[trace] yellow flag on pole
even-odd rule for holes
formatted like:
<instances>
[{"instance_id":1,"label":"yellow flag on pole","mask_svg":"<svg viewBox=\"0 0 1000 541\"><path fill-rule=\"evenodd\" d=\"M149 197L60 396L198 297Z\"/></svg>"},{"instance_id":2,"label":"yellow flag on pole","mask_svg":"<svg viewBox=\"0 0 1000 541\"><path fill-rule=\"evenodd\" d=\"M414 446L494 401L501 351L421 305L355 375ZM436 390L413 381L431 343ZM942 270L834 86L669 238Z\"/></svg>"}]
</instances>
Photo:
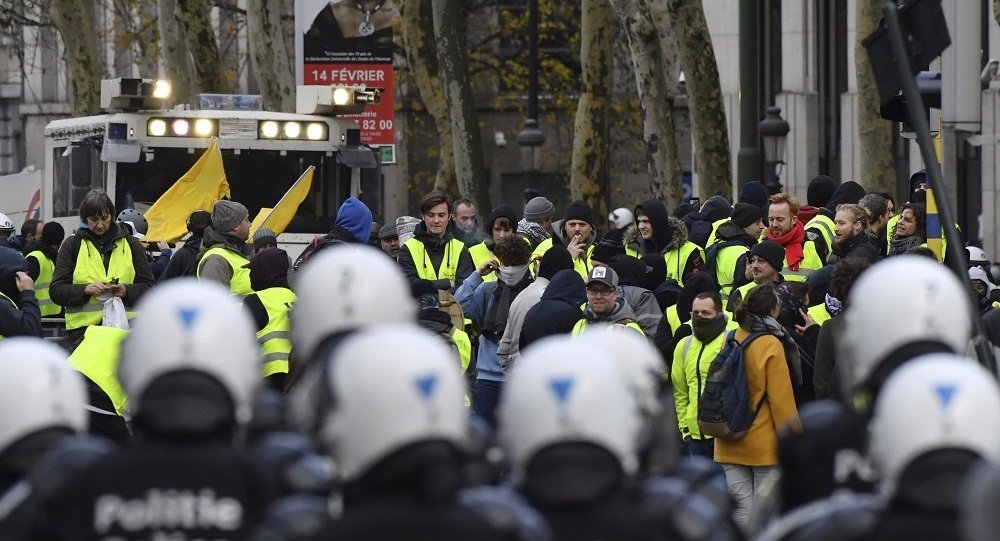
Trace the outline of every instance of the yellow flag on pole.
<instances>
[{"instance_id":1,"label":"yellow flag on pole","mask_svg":"<svg viewBox=\"0 0 1000 541\"><path fill-rule=\"evenodd\" d=\"M311 165L292 185L272 209L262 209L251 225L250 232L251 237L259 227L266 227L270 229L276 234L281 234L287 228L294 216L299 206L307 197L311 189L315 168Z\"/></svg>"},{"instance_id":2,"label":"yellow flag on pole","mask_svg":"<svg viewBox=\"0 0 1000 541\"><path fill-rule=\"evenodd\" d=\"M146 240L157 241L162 240L171 242L181 239L187 232L186 222L191 213L197 210L211 211L215 202L224 197L230 197L230 188L226 178L221 154L217 140L213 139L210 146L189 170L176 181L144 214L149 224Z\"/></svg>"}]
</instances>

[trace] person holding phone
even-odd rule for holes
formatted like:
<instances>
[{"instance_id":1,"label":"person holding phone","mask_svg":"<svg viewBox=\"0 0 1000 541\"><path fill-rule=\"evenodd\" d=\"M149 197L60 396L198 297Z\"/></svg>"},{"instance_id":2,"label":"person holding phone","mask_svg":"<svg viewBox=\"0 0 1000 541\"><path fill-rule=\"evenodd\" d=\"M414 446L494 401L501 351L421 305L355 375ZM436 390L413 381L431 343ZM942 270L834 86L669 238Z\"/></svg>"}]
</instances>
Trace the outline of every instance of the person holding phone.
<instances>
[{"instance_id":1,"label":"person holding phone","mask_svg":"<svg viewBox=\"0 0 1000 541\"><path fill-rule=\"evenodd\" d=\"M34 291L35 283L26 271L28 267L26 260L17 250L0 246L0 339L15 336L42 336L40 307Z\"/></svg>"},{"instance_id":2,"label":"person holding phone","mask_svg":"<svg viewBox=\"0 0 1000 541\"><path fill-rule=\"evenodd\" d=\"M121 298L130 319L135 314L131 309L155 282L145 250L140 241L114 222L115 207L109 196L102 190L91 190L82 200L80 208L81 227L63 243L59 251L50 288L51 300L65 307L66 328L68 332L67 344L72 351L82 341L87 327L102 324L104 300L113 296Z\"/></svg>"}]
</instances>

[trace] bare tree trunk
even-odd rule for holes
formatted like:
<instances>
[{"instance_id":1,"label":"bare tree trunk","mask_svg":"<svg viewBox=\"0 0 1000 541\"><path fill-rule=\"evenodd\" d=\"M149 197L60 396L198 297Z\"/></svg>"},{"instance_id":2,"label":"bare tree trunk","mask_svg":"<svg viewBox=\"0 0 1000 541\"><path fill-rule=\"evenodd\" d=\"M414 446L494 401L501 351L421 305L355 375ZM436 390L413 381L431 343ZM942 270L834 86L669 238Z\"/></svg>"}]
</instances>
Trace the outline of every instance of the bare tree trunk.
<instances>
[{"instance_id":1,"label":"bare tree trunk","mask_svg":"<svg viewBox=\"0 0 1000 541\"><path fill-rule=\"evenodd\" d=\"M608 118L611 90L613 86L612 69L613 58L612 52L613 16L606 0L582 0L581 15L581 73L582 87L575 116L570 183L571 198L585 200L594 211L596 217L603 220L608 214L608 195L603 188L607 185L599 180L607 176Z\"/></svg>"},{"instance_id":2,"label":"bare tree trunk","mask_svg":"<svg viewBox=\"0 0 1000 541\"><path fill-rule=\"evenodd\" d=\"M177 0L179 21L187 40L188 46L193 58L200 88L203 92L225 93L228 89L220 57L217 39L211 23L211 11L213 3L206 0Z\"/></svg>"},{"instance_id":3,"label":"bare tree trunk","mask_svg":"<svg viewBox=\"0 0 1000 541\"><path fill-rule=\"evenodd\" d=\"M858 94L858 123L861 158L861 178L866 188L871 191L895 192L896 183L892 150L892 123L879 117L880 101L874 74L871 67L866 50L861 41L875 30L881 17L880 7L884 0L857 0L855 56Z\"/></svg>"},{"instance_id":4,"label":"bare tree trunk","mask_svg":"<svg viewBox=\"0 0 1000 541\"><path fill-rule=\"evenodd\" d=\"M668 12L667 0L646 0L649 7L651 16L659 36L659 41L663 64L663 71L666 75L666 96L672 100L675 96L680 73L680 64L676 34Z\"/></svg>"},{"instance_id":5,"label":"bare tree trunk","mask_svg":"<svg viewBox=\"0 0 1000 541\"><path fill-rule=\"evenodd\" d=\"M457 183L462 196L475 202L480 222L484 223L492 208L487 190L482 140L474 98L468 73L467 45L465 39L465 21L462 15L461 0L432 0L433 18L441 80L444 85L444 93L449 112L451 132L454 146L454 154Z\"/></svg>"},{"instance_id":6,"label":"bare tree trunk","mask_svg":"<svg viewBox=\"0 0 1000 541\"><path fill-rule=\"evenodd\" d=\"M265 110L295 112L295 81L281 25L281 3L264 0L247 0L247 32L253 39L249 39L250 55L258 87L260 89Z\"/></svg>"},{"instance_id":7,"label":"bare tree trunk","mask_svg":"<svg viewBox=\"0 0 1000 541\"><path fill-rule=\"evenodd\" d=\"M192 83L194 79L194 71L181 25L177 17L177 0L157 0L157 21L160 37L159 43L167 79L171 82L172 92L172 102L193 104L195 89Z\"/></svg>"},{"instance_id":8,"label":"bare tree trunk","mask_svg":"<svg viewBox=\"0 0 1000 541\"><path fill-rule=\"evenodd\" d=\"M671 101L667 97L667 84L664 72L658 32L653 23L647 4L641 0L608 0L617 17L626 29L643 117L643 136L646 147L650 179L650 190L654 196L662 198L668 206L676 206L679 202L681 191L681 169L674 132Z\"/></svg>"},{"instance_id":9,"label":"bare tree trunk","mask_svg":"<svg viewBox=\"0 0 1000 541\"><path fill-rule=\"evenodd\" d=\"M1000 0L993 0L993 7L994 17L999 26L1000 24Z\"/></svg>"},{"instance_id":10,"label":"bare tree trunk","mask_svg":"<svg viewBox=\"0 0 1000 541\"><path fill-rule=\"evenodd\" d=\"M691 114L696 161L699 172L700 195L703 200L718 194L729 197L732 192L732 176L728 130L717 64L701 0L668 0L668 8L675 29L681 64L685 74L689 107Z\"/></svg>"},{"instance_id":11,"label":"bare tree trunk","mask_svg":"<svg viewBox=\"0 0 1000 541\"><path fill-rule=\"evenodd\" d=\"M454 193L458 190L455 171L454 150L450 122L443 84L439 76L439 65L437 57L437 49L433 28L433 12L430 0L405 0L401 7L401 32L409 70L424 105L432 117L440 145L438 160L438 167L433 188L449 193Z\"/></svg>"},{"instance_id":12,"label":"bare tree trunk","mask_svg":"<svg viewBox=\"0 0 1000 541\"><path fill-rule=\"evenodd\" d=\"M79 116L98 113L100 109L100 81L103 71L96 40L95 21L90 3L85 0L52 0L49 9L49 15L54 25L60 34L64 45L73 88L74 100L73 106L74 114Z\"/></svg>"}]
</instances>

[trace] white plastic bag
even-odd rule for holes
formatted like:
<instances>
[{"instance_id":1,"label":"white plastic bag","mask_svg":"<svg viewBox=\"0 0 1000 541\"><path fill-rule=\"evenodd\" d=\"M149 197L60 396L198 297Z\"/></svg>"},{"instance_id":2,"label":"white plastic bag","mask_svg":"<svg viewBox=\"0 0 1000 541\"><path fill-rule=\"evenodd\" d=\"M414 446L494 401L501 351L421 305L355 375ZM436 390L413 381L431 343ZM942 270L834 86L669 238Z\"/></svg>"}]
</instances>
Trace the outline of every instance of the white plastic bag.
<instances>
[{"instance_id":1,"label":"white plastic bag","mask_svg":"<svg viewBox=\"0 0 1000 541\"><path fill-rule=\"evenodd\" d=\"M126 330L130 329L128 318L121 298L113 296L103 301L103 316L102 325Z\"/></svg>"}]
</instances>

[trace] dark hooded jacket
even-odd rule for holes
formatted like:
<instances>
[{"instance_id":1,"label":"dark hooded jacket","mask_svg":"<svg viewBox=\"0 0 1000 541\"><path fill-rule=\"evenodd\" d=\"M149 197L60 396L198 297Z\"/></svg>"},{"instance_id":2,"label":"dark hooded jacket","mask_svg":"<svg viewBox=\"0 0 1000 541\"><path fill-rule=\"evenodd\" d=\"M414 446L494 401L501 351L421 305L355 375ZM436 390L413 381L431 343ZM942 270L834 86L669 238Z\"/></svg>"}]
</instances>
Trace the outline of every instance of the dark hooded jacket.
<instances>
[{"instance_id":1,"label":"dark hooded jacket","mask_svg":"<svg viewBox=\"0 0 1000 541\"><path fill-rule=\"evenodd\" d=\"M430 265L435 269L440 269L441 263L445 256L458 257L455 282L453 287L447 279L439 279L433 282L438 289L449 290L454 292L472 272L476 271L467 247L463 247L459 254L447 254L449 241L455 238L451 227L446 228L444 236L440 238L432 235L427 231L425 223L422 221L416 225L413 237L424 244L426 255ZM415 262L409 249L405 244L400 246L398 262L408 280L412 282L420 278Z\"/></svg>"},{"instance_id":2,"label":"dark hooded jacket","mask_svg":"<svg viewBox=\"0 0 1000 541\"><path fill-rule=\"evenodd\" d=\"M722 196L716 195L707 200L700 212L690 214L684 217L684 222L688 230L688 239L704 248L712 232L712 223L730 216L732 212L732 207L726 199Z\"/></svg>"},{"instance_id":3,"label":"dark hooded jacket","mask_svg":"<svg viewBox=\"0 0 1000 541\"><path fill-rule=\"evenodd\" d=\"M847 257L857 257L866 261L872 264L876 263L880 257L878 248L872 238L863 232L844 243L836 243L831 254L827 260L827 265L832 265Z\"/></svg>"},{"instance_id":4,"label":"dark hooded jacket","mask_svg":"<svg viewBox=\"0 0 1000 541\"><path fill-rule=\"evenodd\" d=\"M646 254L662 254L670 243L674 235L670 221L670 216L663 202L658 199L650 198L635 207L635 216L638 217L640 213L644 214L648 217L652 231L653 238L648 240L638 237L638 247L640 252Z\"/></svg>"},{"instance_id":5,"label":"dark hooded jacket","mask_svg":"<svg viewBox=\"0 0 1000 541\"><path fill-rule=\"evenodd\" d=\"M525 317L520 336L519 344L522 351L533 342L551 335L570 333L578 321L583 318L582 306L587 300L583 278L574 270L561 270L555 274L543 293L541 300L528 311Z\"/></svg>"},{"instance_id":6,"label":"dark hooded jacket","mask_svg":"<svg viewBox=\"0 0 1000 541\"><path fill-rule=\"evenodd\" d=\"M19 336L42 336L40 308L33 290L23 291L18 291L16 284L16 272L27 271L27 263L22 255L16 250L0 246L0 290L11 302L0 298L0 336L6 337Z\"/></svg>"}]
</instances>

